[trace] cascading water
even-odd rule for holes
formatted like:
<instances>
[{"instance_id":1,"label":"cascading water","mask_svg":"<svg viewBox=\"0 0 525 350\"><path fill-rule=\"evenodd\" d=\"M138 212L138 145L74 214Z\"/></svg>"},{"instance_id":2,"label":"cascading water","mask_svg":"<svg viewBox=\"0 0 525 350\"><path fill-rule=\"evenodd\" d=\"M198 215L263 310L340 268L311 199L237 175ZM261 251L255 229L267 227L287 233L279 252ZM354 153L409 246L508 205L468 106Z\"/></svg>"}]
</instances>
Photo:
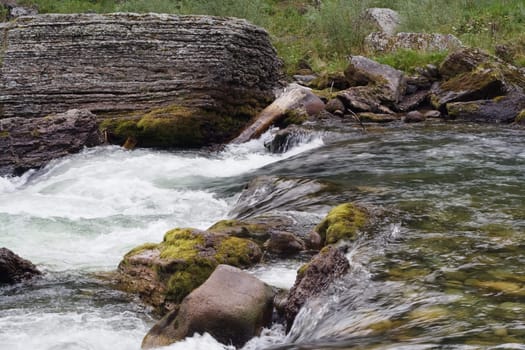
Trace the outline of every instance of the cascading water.
<instances>
[{"instance_id":1,"label":"cascading water","mask_svg":"<svg viewBox=\"0 0 525 350\"><path fill-rule=\"evenodd\" d=\"M44 169L16 178L0 178L0 244L37 264L47 274L33 283L0 288L0 349L139 349L142 337L155 321L149 310L127 295L112 290L100 277L100 272L112 271L128 249L148 241L159 242L167 229L183 226L204 228L231 215L250 215L259 212L283 211L309 222L318 221L332 205L351 200L373 208L377 217L372 230L351 244L347 256L351 262L351 273L301 310L288 336L278 324L247 344L244 349L432 349L525 349L525 278L522 271L525 221L525 140L523 131L491 126L445 125L389 127L363 132L336 130L325 134L324 143L317 138L278 155L264 152L264 138L218 152L162 152L143 150L130 152L113 147L102 147L54 162ZM289 287L302 261L286 260L261 264L250 271L264 280L280 287ZM261 189L253 198L239 197L244 185L258 176L273 176L281 179L269 193ZM207 335L196 335L168 349L230 349Z\"/></svg>"}]
</instances>

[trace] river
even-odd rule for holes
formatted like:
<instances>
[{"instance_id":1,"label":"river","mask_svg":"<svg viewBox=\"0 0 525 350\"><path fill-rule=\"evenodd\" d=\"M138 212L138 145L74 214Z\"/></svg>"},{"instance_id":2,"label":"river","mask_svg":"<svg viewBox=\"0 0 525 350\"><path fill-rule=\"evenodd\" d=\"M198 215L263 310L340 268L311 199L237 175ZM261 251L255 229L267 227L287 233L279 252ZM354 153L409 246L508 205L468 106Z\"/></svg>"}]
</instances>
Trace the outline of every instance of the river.
<instances>
[{"instance_id":1,"label":"river","mask_svg":"<svg viewBox=\"0 0 525 350\"><path fill-rule=\"evenodd\" d=\"M289 335L276 325L248 343L244 349L480 349L525 349L525 274L523 270L525 242L525 131L503 127L457 124L371 127L365 132L351 127L321 132L281 155L266 153L263 143L268 134L247 144L226 147L222 152L190 151L171 152L148 150L127 151L113 146L96 148L52 162L46 168L13 178L0 178L0 244L35 263L46 274L35 282L0 288L0 349L97 350L138 350L143 336L156 320L150 309L131 296L112 290L100 275L115 269L124 254L139 243L160 241L167 230L178 226L205 229L218 220L231 217L239 208L238 199L247 182L259 176L272 176L297 193L306 180L318 182L328 189L317 194L269 201L260 210L292 213L308 221L319 221L333 205L346 201L360 202L378 213L372 229L352 244L347 256L352 266L349 274L301 311ZM301 260L268 262L249 270L265 282L282 287L291 287ZM230 349L205 334L192 337L168 349Z\"/></svg>"}]
</instances>

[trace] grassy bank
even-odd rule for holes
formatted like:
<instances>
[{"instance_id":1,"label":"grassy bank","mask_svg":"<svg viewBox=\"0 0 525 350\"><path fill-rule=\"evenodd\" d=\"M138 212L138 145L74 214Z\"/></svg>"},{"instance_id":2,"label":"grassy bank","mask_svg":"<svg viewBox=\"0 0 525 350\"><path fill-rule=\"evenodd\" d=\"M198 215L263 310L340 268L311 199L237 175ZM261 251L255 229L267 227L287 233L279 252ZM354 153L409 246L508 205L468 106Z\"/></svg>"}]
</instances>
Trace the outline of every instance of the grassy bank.
<instances>
[{"instance_id":1,"label":"grassy bank","mask_svg":"<svg viewBox=\"0 0 525 350\"><path fill-rule=\"evenodd\" d=\"M246 18L250 21L265 28L270 32L273 42L284 61L287 71L291 73L297 69L301 62L307 62L316 70L340 70L345 66L347 55L363 53L362 40L372 30L361 17L363 10L369 7L389 7L399 12L402 19L400 31L452 33L460 38L464 44L483 48L493 51L497 45L506 44L510 47L516 64L525 66L525 34L522 30L525 26L525 2L520 0L305 0L121 0L25 0L21 1L38 7L41 13L52 12L62 13L79 12L113 12L118 11L141 12L158 12L184 14L205 14ZM437 56L425 54L415 58L413 53L402 52L384 59L389 63L401 63L399 68L405 68L409 61L422 62L435 60Z\"/></svg>"}]
</instances>

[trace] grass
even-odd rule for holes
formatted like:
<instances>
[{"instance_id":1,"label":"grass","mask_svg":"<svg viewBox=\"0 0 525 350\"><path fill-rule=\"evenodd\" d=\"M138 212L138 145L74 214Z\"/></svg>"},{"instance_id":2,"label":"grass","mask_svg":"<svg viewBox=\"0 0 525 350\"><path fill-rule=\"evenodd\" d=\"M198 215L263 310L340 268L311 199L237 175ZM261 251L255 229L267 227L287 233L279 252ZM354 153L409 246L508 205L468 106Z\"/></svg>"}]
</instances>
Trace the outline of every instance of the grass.
<instances>
[{"instance_id":1,"label":"grass","mask_svg":"<svg viewBox=\"0 0 525 350\"><path fill-rule=\"evenodd\" d=\"M349 0L219 0L212 1L198 0L23 0L23 2L37 5L41 12L67 13L72 12L158 12L182 14L204 14L245 18L254 23L267 29L278 52L285 62L285 68L288 73L293 73L298 69L299 63L305 61L317 71L340 71L346 64L346 56L363 53L362 40L372 29L363 19L362 14L367 7L389 7L399 12L402 19L400 31L453 33L459 37L465 45L480 47L492 52L497 44L506 43L519 51L514 63L521 65L525 64L523 50L517 43L525 41L525 36L522 29L525 25L525 2L521 0L364 0L357 1ZM422 57L415 57L415 53L404 53L379 59L384 62L392 62L399 68L411 70L415 64L434 60L440 57L439 53L422 53ZM408 60L405 64L402 59Z\"/></svg>"}]
</instances>

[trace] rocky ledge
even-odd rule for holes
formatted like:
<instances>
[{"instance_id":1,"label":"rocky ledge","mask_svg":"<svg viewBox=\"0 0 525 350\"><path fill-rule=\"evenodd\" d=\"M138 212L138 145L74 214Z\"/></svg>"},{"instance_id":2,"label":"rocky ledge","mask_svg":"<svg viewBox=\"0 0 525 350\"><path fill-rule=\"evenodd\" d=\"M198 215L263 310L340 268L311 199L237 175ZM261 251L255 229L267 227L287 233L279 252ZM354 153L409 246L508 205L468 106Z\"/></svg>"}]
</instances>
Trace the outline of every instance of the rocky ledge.
<instances>
[{"instance_id":1,"label":"rocky ledge","mask_svg":"<svg viewBox=\"0 0 525 350\"><path fill-rule=\"evenodd\" d=\"M195 146L211 142L222 142L233 136L256 112L274 99L273 89L278 85L281 64L265 30L239 19L204 16L179 16L173 15L116 13L112 14L52 14L28 16L9 22L0 24L2 61L0 71L0 118L15 117L39 117L72 109L86 109L101 117L113 117L112 121L104 126L119 139L136 138L139 144L157 129L174 129L177 125L207 132ZM186 146L183 142L171 141L167 146ZM144 121L145 112L161 108L158 112L148 114ZM159 146L160 142L149 142L151 146Z\"/></svg>"}]
</instances>

